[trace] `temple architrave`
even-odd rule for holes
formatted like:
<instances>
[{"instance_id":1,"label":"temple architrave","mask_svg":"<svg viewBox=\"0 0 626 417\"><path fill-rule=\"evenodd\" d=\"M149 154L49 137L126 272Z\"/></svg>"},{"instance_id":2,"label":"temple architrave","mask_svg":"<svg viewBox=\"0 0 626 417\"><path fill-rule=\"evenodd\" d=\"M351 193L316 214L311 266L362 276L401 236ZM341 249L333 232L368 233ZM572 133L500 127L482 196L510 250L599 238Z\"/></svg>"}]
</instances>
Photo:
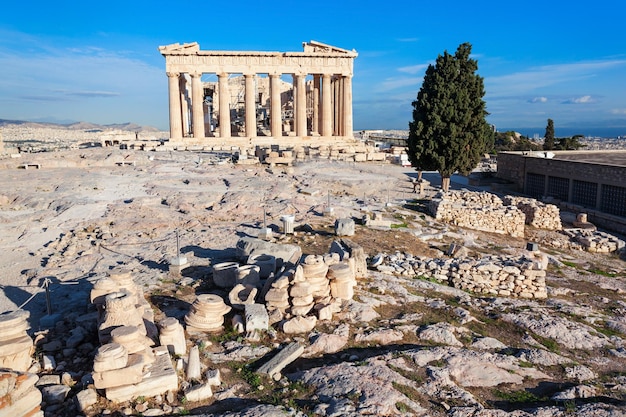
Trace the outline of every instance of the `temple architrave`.
<instances>
[{"instance_id":1,"label":"temple architrave","mask_svg":"<svg viewBox=\"0 0 626 417\"><path fill-rule=\"evenodd\" d=\"M307 139L317 138L321 141L332 141L353 140L352 97L353 62L358 53L313 41L303 43L304 52L209 51L200 50L199 43L175 44L159 47L160 53L165 57L169 91L170 140L178 142L191 141L198 143L207 143L213 138L220 138L222 143L236 142L238 138L253 144L256 139L271 139L276 143L293 139ZM217 82L202 82L203 74L217 75ZM292 85L282 80L282 75L291 75Z\"/></svg>"}]
</instances>

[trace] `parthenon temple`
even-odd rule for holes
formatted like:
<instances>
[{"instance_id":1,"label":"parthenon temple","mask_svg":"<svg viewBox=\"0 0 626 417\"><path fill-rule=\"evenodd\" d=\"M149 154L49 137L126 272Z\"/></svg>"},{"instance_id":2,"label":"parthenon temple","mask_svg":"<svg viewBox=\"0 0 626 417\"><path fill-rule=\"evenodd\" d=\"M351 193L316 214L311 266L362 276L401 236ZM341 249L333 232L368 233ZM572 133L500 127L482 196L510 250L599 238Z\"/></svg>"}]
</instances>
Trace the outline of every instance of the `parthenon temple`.
<instances>
[{"instance_id":1,"label":"parthenon temple","mask_svg":"<svg viewBox=\"0 0 626 417\"><path fill-rule=\"evenodd\" d=\"M303 52L213 51L200 50L199 43L173 44L159 47L160 53L165 57L169 91L170 139L174 141L209 141L213 138L221 138L221 142L243 139L253 142L257 139L268 138L278 143L289 138L331 140L353 139L352 100L353 62L358 53L313 41L303 43ZM217 82L204 82L202 76L209 77L217 75ZM291 76L292 83L282 80Z\"/></svg>"}]
</instances>

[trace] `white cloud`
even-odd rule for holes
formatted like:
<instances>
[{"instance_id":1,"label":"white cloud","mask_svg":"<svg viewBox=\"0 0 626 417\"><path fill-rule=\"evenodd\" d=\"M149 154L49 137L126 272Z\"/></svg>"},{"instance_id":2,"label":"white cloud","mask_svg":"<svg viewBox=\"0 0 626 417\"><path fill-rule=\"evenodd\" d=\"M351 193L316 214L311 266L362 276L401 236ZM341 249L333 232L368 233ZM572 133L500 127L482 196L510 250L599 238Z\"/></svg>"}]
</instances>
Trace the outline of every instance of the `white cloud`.
<instances>
[{"instance_id":1,"label":"white cloud","mask_svg":"<svg viewBox=\"0 0 626 417\"><path fill-rule=\"evenodd\" d=\"M402 67L396 69L400 72L402 72L410 74L415 74L422 73L425 71L429 64L417 64L417 65Z\"/></svg>"},{"instance_id":2,"label":"white cloud","mask_svg":"<svg viewBox=\"0 0 626 417\"><path fill-rule=\"evenodd\" d=\"M3 70L3 75L0 79L0 112L5 118L18 119L34 119L44 117L90 121L98 123L112 123L128 121L165 128L167 121L167 79L164 69L133 57L144 53L138 50L134 55L87 45L72 45L68 47L60 47L52 41L43 38L35 39L28 38L29 45L36 44L36 51L1 41L0 66Z\"/></svg>"},{"instance_id":3,"label":"white cloud","mask_svg":"<svg viewBox=\"0 0 626 417\"><path fill-rule=\"evenodd\" d=\"M529 101L529 102L534 103L544 103L548 102L548 98L543 96L539 96L541 97L535 97L530 100Z\"/></svg>"},{"instance_id":4,"label":"white cloud","mask_svg":"<svg viewBox=\"0 0 626 417\"><path fill-rule=\"evenodd\" d=\"M622 66L626 66L626 60L622 59L612 59L614 60L592 61L587 61L564 64L550 65L530 68L526 70L500 76L490 77L485 77L485 82L486 88L490 95L498 96L520 94L527 94L533 91L553 85L575 81L579 81L600 75L602 71Z\"/></svg>"},{"instance_id":5,"label":"white cloud","mask_svg":"<svg viewBox=\"0 0 626 417\"><path fill-rule=\"evenodd\" d=\"M622 115L626 115L626 108L621 108L623 109L612 109L611 112L613 114Z\"/></svg>"},{"instance_id":6,"label":"white cloud","mask_svg":"<svg viewBox=\"0 0 626 417\"><path fill-rule=\"evenodd\" d=\"M422 77L401 77L399 78L394 77L386 79L375 87L375 92L386 92L406 87L415 87L413 93L416 93L420 84L422 83L423 79Z\"/></svg>"},{"instance_id":7,"label":"white cloud","mask_svg":"<svg viewBox=\"0 0 626 417\"><path fill-rule=\"evenodd\" d=\"M569 99L563 102L565 104L581 104L594 103L596 100L591 97L593 96L587 95L579 97Z\"/></svg>"}]
</instances>

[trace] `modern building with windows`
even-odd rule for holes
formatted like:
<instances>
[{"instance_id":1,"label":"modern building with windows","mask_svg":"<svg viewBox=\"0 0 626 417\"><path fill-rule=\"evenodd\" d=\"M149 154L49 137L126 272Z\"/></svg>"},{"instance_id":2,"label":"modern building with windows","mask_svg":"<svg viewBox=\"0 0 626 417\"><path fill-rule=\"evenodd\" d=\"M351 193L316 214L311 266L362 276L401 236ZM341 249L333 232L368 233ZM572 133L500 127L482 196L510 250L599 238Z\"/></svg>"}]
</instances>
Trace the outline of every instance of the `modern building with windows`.
<instances>
[{"instance_id":1,"label":"modern building with windows","mask_svg":"<svg viewBox=\"0 0 626 417\"><path fill-rule=\"evenodd\" d=\"M555 200L571 210L588 212L592 221L609 228L612 223L623 223L626 231L626 150L612 150L610 151L564 151L542 152L503 152L498 154L497 177L512 182L514 190L534 198ZM623 229L613 227L614 230Z\"/></svg>"}]
</instances>

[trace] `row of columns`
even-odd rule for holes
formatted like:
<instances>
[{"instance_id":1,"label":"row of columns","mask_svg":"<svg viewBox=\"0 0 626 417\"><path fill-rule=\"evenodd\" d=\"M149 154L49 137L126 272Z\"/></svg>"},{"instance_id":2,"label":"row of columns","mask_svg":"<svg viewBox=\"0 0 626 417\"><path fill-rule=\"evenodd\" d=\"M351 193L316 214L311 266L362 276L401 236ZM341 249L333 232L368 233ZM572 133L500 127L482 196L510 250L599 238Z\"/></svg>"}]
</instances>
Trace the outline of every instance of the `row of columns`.
<instances>
[{"instance_id":1,"label":"row of columns","mask_svg":"<svg viewBox=\"0 0 626 417\"><path fill-rule=\"evenodd\" d=\"M322 136L352 136L352 93L351 76L344 76L328 74L314 74L312 93L312 132L318 133ZM182 74L177 72L168 72L170 131L170 138L179 139L184 136L183 115L187 110L181 79ZM293 74L294 112L295 134L300 137L308 136L306 74ZM201 79L202 73L189 73L191 80L191 113L192 131L195 138L206 138L204 118L203 86ZM227 73L218 73L220 138L231 138L230 97ZM280 74L269 74L270 86L270 129L273 137L282 137L282 130L280 83ZM244 74L245 82L245 137L253 137L257 135L254 74Z\"/></svg>"}]
</instances>

